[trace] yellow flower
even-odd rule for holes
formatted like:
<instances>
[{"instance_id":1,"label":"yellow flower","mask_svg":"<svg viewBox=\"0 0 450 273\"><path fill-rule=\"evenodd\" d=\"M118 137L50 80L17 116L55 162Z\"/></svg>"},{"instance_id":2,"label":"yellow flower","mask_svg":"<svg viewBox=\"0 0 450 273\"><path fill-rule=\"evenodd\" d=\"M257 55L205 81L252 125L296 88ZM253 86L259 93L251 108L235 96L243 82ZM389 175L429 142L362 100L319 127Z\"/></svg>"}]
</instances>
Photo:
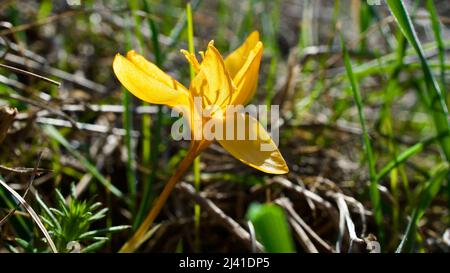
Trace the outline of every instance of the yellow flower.
<instances>
[{"instance_id":1,"label":"yellow flower","mask_svg":"<svg viewBox=\"0 0 450 273\"><path fill-rule=\"evenodd\" d=\"M225 108L230 105L245 105L253 96L256 90L263 47L262 43L259 39L259 35L256 31L251 33L244 43L224 60L211 40L200 64L194 55L184 50L182 52L195 69L196 75L190 85L189 90L177 81L140 55L133 51L128 52L125 57L117 53L113 63L114 72L121 83L132 93L137 97L149 103L166 105L170 107L180 107L186 109L186 113L190 113L188 118L191 129L194 134L197 119L202 119L194 108L194 97L201 97L203 110L212 105L218 106L223 114L212 116L218 122L222 122L225 129L227 122L245 122L248 126L245 139L229 139L217 134L215 138L221 146L236 158L244 163L264 172L276 174L288 173L288 168L281 154L270 136L260 123L248 114L240 113L233 115L225 115ZM201 140L197 144L196 154L209 145L211 141ZM261 145L265 145L265 149L261 150ZM256 136L250 139L249 135Z\"/></svg>"},{"instance_id":2,"label":"yellow flower","mask_svg":"<svg viewBox=\"0 0 450 273\"><path fill-rule=\"evenodd\" d=\"M288 168L281 154L271 137L259 122L248 114L235 112L230 116L227 111L228 106L244 105L252 98L256 90L263 46L259 39L259 32L253 32L247 39L242 46L232 52L224 61L211 40L200 64L193 54L183 50L182 51L195 70L196 74L190 85L189 90L177 81L140 55L133 51L128 52L126 58L117 53L113 63L114 72L121 83L132 93L137 97L147 102L181 108L189 123L193 140L186 155L180 163L177 169L170 178L154 205L135 233L121 248L120 252L131 252L137 249L178 181L188 169L197 155L212 142L202 137L197 140L196 135L199 130L203 136L206 125L203 121L213 121L214 126L213 139L217 140L229 153L244 163L264 172L275 174L283 174L288 172ZM218 130L216 124L228 129L226 124L233 124L233 137L223 136L223 131ZM210 106L217 106L212 114L207 117L199 113ZM239 131L240 127L234 124L244 124L245 132ZM201 101L199 110L195 102L199 97Z\"/></svg>"}]
</instances>

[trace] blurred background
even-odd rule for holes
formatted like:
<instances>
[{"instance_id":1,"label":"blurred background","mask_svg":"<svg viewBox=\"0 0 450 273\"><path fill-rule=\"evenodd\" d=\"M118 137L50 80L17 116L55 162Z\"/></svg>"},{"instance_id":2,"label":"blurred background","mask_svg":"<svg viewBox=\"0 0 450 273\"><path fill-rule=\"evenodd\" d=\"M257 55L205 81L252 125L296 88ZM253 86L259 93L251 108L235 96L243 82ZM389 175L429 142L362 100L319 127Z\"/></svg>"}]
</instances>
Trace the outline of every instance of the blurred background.
<instances>
[{"instance_id":1,"label":"blurred background","mask_svg":"<svg viewBox=\"0 0 450 273\"><path fill-rule=\"evenodd\" d=\"M267 175L240 163L215 143L202 153L199 174L189 172L172 194L139 251L146 252L448 252L450 247L448 161L442 140L448 118L446 112L439 128L434 115L433 98L429 99L431 75L441 91L441 108L450 102L449 88L450 8L447 1L403 1L417 33L414 41L424 50L425 64L401 31L405 27L395 21L393 7L400 2L348 0L244 0L192 0L195 50L202 51L211 39L224 56L239 46L252 31L258 30L265 47L254 104L279 105L281 110L280 149L290 168L288 175ZM46 230L59 252L116 252L138 226L186 151L189 143L171 140L170 129L174 121L167 108L142 103L123 88L112 71L113 55L134 49L185 85L189 86L189 67L179 50L187 48L186 1L174 0L99 1L83 0L1 0L0 5L0 178L0 252L48 252L52 250L43 234ZM352 73L345 66L345 55L351 63ZM339 31L348 50L342 49ZM194 179L201 185L194 189ZM27 205L38 214L33 216Z\"/></svg>"}]
</instances>

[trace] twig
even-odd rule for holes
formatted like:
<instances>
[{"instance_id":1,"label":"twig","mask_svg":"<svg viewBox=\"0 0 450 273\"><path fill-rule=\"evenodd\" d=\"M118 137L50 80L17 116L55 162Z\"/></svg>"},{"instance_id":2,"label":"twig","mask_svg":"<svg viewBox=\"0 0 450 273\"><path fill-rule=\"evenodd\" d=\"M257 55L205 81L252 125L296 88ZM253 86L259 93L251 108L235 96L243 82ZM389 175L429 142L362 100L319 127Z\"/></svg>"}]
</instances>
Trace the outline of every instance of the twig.
<instances>
[{"instance_id":1,"label":"twig","mask_svg":"<svg viewBox=\"0 0 450 273\"><path fill-rule=\"evenodd\" d=\"M305 231L294 218L290 215L292 217L288 217L288 220L293 229L296 233L299 239L299 241L302 246L307 253L318 253L318 250L308 236L308 235ZM280 198L276 200L274 202L284 208L283 203L284 203L286 198Z\"/></svg>"},{"instance_id":2,"label":"twig","mask_svg":"<svg viewBox=\"0 0 450 273\"><path fill-rule=\"evenodd\" d=\"M327 243L301 218L299 214L297 214L292 205L292 204L289 199L282 197L284 198L279 198L274 201L277 204L284 208L291 218L296 221L311 238L317 243L326 251L331 253L334 252L333 248Z\"/></svg>"},{"instance_id":3,"label":"twig","mask_svg":"<svg viewBox=\"0 0 450 273\"><path fill-rule=\"evenodd\" d=\"M291 225L298 236L300 240L299 240L304 249L307 253L318 253L318 251L317 249L301 226L292 218L288 218L288 220Z\"/></svg>"},{"instance_id":4,"label":"twig","mask_svg":"<svg viewBox=\"0 0 450 273\"><path fill-rule=\"evenodd\" d=\"M8 86L12 87L16 89L22 90L26 90L27 88L27 86L20 82L13 79L8 78L2 75L0 75L0 83L2 83Z\"/></svg>"},{"instance_id":5,"label":"twig","mask_svg":"<svg viewBox=\"0 0 450 273\"><path fill-rule=\"evenodd\" d=\"M355 229L355 226L350 216L350 214L346 203L342 194L338 192L335 196L337 204L339 208L341 219L345 219L344 220L346 224L350 239L350 245L348 251L348 252L352 252L354 244L365 244L365 241L362 239L357 237ZM342 235L339 237L342 238Z\"/></svg>"},{"instance_id":6,"label":"twig","mask_svg":"<svg viewBox=\"0 0 450 273\"><path fill-rule=\"evenodd\" d=\"M17 53L21 54L25 57L29 59L33 60L42 64L46 64L47 60L43 57L25 48L23 48L17 44L10 41L4 36L0 36L0 44Z\"/></svg>"},{"instance_id":7,"label":"twig","mask_svg":"<svg viewBox=\"0 0 450 273\"><path fill-rule=\"evenodd\" d=\"M33 174L35 173L35 169L33 168L21 168L23 167L16 168L12 168L2 165L0 165L0 170L3 171L22 175ZM42 172L51 172L51 170L39 168L36 169L37 173L38 174L40 174Z\"/></svg>"},{"instance_id":8,"label":"twig","mask_svg":"<svg viewBox=\"0 0 450 273\"><path fill-rule=\"evenodd\" d=\"M361 238L364 237L367 230L367 224L366 215L372 215L372 212L366 210L362 204L362 203L358 201L354 198L353 197L342 194L341 194L345 201L350 204L354 206L358 211L361 219L361 224L362 226L360 236Z\"/></svg>"},{"instance_id":9,"label":"twig","mask_svg":"<svg viewBox=\"0 0 450 273\"><path fill-rule=\"evenodd\" d=\"M72 112L83 112L88 111L106 113L123 113L124 109L123 110L123 105L106 105L86 104L69 104L65 105L62 105L61 108L63 111ZM138 106L133 108L133 112L137 114L155 114L159 111L157 106Z\"/></svg>"},{"instance_id":10,"label":"twig","mask_svg":"<svg viewBox=\"0 0 450 273\"><path fill-rule=\"evenodd\" d=\"M111 128L107 126L95 124L91 124L78 122L75 122L76 128L87 131L106 134L111 133L115 135L122 136L126 135L126 130L121 128ZM39 117L35 120L39 123L61 127L65 127L72 128L74 127L72 123L68 121L59 119L49 118L43 117ZM139 131L131 131L132 137L139 137Z\"/></svg>"},{"instance_id":11,"label":"twig","mask_svg":"<svg viewBox=\"0 0 450 273\"><path fill-rule=\"evenodd\" d=\"M332 222L335 222L338 218L338 214L336 209L332 204L315 193L294 184L285 178L284 177L276 176L278 177L274 177L272 181L275 183L292 190L297 193L303 196L308 198L324 209L328 210L334 221Z\"/></svg>"},{"instance_id":12,"label":"twig","mask_svg":"<svg viewBox=\"0 0 450 273\"><path fill-rule=\"evenodd\" d=\"M247 221L249 232L251 239L252 244L251 245L251 252L254 253L256 252L256 242L257 244L256 236L256 232L254 227L251 221Z\"/></svg>"},{"instance_id":13,"label":"twig","mask_svg":"<svg viewBox=\"0 0 450 273\"><path fill-rule=\"evenodd\" d=\"M185 182L180 182L176 187L191 198L197 203L205 210L218 219L220 224L222 225L248 246L248 250L252 250L252 239L250 234L239 225L239 224L226 214L209 199L205 198L203 193L197 194L193 186ZM258 242L255 243L257 252L262 252L264 247Z\"/></svg>"},{"instance_id":14,"label":"twig","mask_svg":"<svg viewBox=\"0 0 450 273\"><path fill-rule=\"evenodd\" d=\"M49 78L39 75L35 73L31 72L15 67L3 64L0 64L0 67L2 67L12 71L18 73L25 75L34 77L39 79L50 83L55 85L59 87L62 84L58 82Z\"/></svg>"},{"instance_id":15,"label":"twig","mask_svg":"<svg viewBox=\"0 0 450 273\"><path fill-rule=\"evenodd\" d=\"M5 60L14 64L19 65L30 68L37 71L41 71L47 74L52 75L64 81L69 82L82 87L88 90L96 92L103 94L106 93L106 87L100 84L96 83L81 76L71 74L59 69L44 65L40 63L33 60L27 59L10 53L5 56Z\"/></svg>"},{"instance_id":16,"label":"twig","mask_svg":"<svg viewBox=\"0 0 450 273\"><path fill-rule=\"evenodd\" d=\"M24 102L39 108L47 110L51 113L64 118L68 120L68 121L73 127L77 128L77 124L76 121L69 116L63 112L57 109L51 107L45 102L34 100L17 94L10 93L5 95L0 93L0 97L4 97L13 99Z\"/></svg>"}]
</instances>

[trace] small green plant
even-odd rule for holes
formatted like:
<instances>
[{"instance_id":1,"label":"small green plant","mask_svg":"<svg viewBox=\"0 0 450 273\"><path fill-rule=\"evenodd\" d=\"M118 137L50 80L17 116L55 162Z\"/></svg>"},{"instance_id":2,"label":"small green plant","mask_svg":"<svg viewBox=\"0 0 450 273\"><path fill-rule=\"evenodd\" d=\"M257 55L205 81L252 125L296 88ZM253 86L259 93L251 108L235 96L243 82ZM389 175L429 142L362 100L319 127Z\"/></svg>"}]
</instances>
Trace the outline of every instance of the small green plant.
<instances>
[{"instance_id":1,"label":"small green plant","mask_svg":"<svg viewBox=\"0 0 450 273\"><path fill-rule=\"evenodd\" d=\"M81 252L85 253L97 251L109 240L108 234L121 231L131 228L126 225L108 227L100 229L92 229L92 224L106 217L107 208L102 208L101 202L94 202L93 197L89 200L78 200L73 189L70 200L66 201L60 191L56 188L55 201L57 205L56 208L49 208L38 195L37 198L38 203L42 209L41 218L45 224L56 246L58 252ZM16 238L17 244L28 252L47 252L48 248L39 240L26 241L20 238Z\"/></svg>"},{"instance_id":2,"label":"small green plant","mask_svg":"<svg viewBox=\"0 0 450 273\"><path fill-rule=\"evenodd\" d=\"M261 241L266 251L270 253L295 253L295 248L288 222L285 214L282 208L274 204L266 204L252 203L247 212L247 217L252 223L255 229L257 238Z\"/></svg>"}]
</instances>

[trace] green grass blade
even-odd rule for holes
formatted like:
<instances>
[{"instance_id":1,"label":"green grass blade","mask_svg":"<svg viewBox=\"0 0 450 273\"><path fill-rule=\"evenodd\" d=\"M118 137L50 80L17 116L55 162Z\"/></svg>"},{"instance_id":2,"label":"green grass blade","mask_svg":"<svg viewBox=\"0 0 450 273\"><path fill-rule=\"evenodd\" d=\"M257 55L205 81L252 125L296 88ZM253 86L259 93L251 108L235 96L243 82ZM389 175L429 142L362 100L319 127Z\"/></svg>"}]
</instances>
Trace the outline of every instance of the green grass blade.
<instances>
[{"instance_id":1,"label":"green grass blade","mask_svg":"<svg viewBox=\"0 0 450 273\"><path fill-rule=\"evenodd\" d=\"M244 2L246 6L243 6L243 12L242 16L243 16L238 29L236 32L239 40L243 40L250 32L254 27L256 23L255 17L254 8L255 5L257 0L248 0Z\"/></svg>"},{"instance_id":2,"label":"green grass blade","mask_svg":"<svg viewBox=\"0 0 450 273\"><path fill-rule=\"evenodd\" d=\"M304 48L312 44L313 38L313 18L312 18L314 13L313 6L313 1L311 0L305 0L303 4L304 9L303 7L302 19L300 23L299 34L299 38L298 43L299 53L302 53Z\"/></svg>"},{"instance_id":3,"label":"green grass blade","mask_svg":"<svg viewBox=\"0 0 450 273\"><path fill-rule=\"evenodd\" d=\"M129 1L129 7L132 13L132 15L134 22L134 35L137 41L137 47L138 45L137 51L143 53L143 51L145 47L144 38L142 34L141 24L142 26L141 18L138 14L140 8L139 3L139 1Z\"/></svg>"},{"instance_id":4,"label":"green grass blade","mask_svg":"<svg viewBox=\"0 0 450 273\"><path fill-rule=\"evenodd\" d=\"M195 54L194 39L194 32L192 10L191 4L189 1L186 5L187 29L188 44L188 48L190 53ZM197 252L200 251L200 233L199 235L201 210L200 206L197 203L194 208L195 237L195 249ZM197 156L193 162L194 178L194 185L197 192L200 190L200 156ZM190 77L191 81L195 78L195 74L194 68L190 63Z\"/></svg>"},{"instance_id":5,"label":"green grass blade","mask_svg":"<svg viewBox=\"0 0 450 273\"><path fill-rule=\"evenodd\" d=\"M4 187L10 194L14 196L27 211L30 215L30 216L34 221L43 234L47 241L51 249L54 253L58 252L54 243L50 235L41 220L41 219L27 202L23 199L21 195L20 195L7 184L2 180L0 178L0 186Z\"/></svg>"},{"instance_id":6,"label":"green grass blade","mask_svg":"<svg viewBox=\"0 0 450 273\"><path fill-rule=\"evenodd\" d=\"M104 246L108 240L101 240L96 242L95 242L87 246L80 251L83 253L91 253L96 251L97 250L98 250Z\"/></svg>"},{"instance_id":7,"label":"green grass blade","mask_svg":"<svg viewBox=\"0 0 450 273\"><path fill-rule=\"evenodd\" d=\"M123 116L123 120L124 128L126 131L125 137L124 139L127 153L126 172L128 189L129 197L129 208L133 216L135 213L137 185L136 174L133 162L135 158L135 155L132 143L132 139L131 132L133 128L132 101L132 96L129 91L122 87L122 102L124 110ZM125 40L126 45L125 46L127 51L132 49L131 35L130 31L127 26L125 29ZM128 22L129 18L125 21Z\"/></svg>"},{"instance_id":8,"label":"green grass blade","mask_svg":"<svg viewBox=\"0 0 450 273\"><path fill-rule=\"evenodd\" d=\"M52 1L50 0L46 0L42 1L39 7L38 13L37 16L37 21L42 20L46 18L51 14L53 7Z\"/></svg>"},{"instance_id":9,"label":"green grass blade","mask_svg":"<svg viewBox=\"0 0 450 273\"><path fill-rule=\"evenodd\" d=\"M141 164L146 167L150 166L151 143L151 122L152 124L151 116L145 113L142 117L141 127L142 135L141 160ZM134 37L136 38L138 47L137 51L141 54L145 55L145 43L141 27L142 23L141 18L138 14L140 7L140 1L129 1L129 6L132 12L134 21ZM132 226L137 227L142 219L143 214L142 210L144 205L141 200L141 205L136 213L136 217ZM144 196L148 190L147 186L148 187L150 176L146 174L142 174L142 183L144 190ZM142 101L142 105L149 105Z\"/></svg>"},{"instance_id":10,"label":"green grass blade","mask_svg":"<svg viewBox=\"0 0 450 273\"><path fill-rule=\"evenodd\" d=\"M448 116L448 110L445 99L435 78L429 66L422 47L415 30L409 15L402 1L400 0L387 0L388 5L391 12L394 16L398 25L406 38L415 50L420 60L428 93L423 96L427 107L431 114L437 131L439 135L447 134L450 130L450 124ZM447 162L450 162L450 136L446 136L440 140L440 144L443 156ZM448 186L447 191L448 201L450 207L450 186ZM450 177L448 180L450 184ZM439 40L438 43L438 49L439 47Z\"/></svg>"},{"instance_id":11,"label":"green grass blade","mask_svg":"<svg viewBox=\"0 0 450 273\"><path fill-rule=\"evenodd\" d=\"M374 18L373 19L373 14L371 13L370 6L366 1L361 1L360 13L359 18L360 16L359 25L359 35L363 35L369 28ZM360 45L360 49L361 51L365 51L368 47L367 46L367 36L363 36L359 44Z\"/></svg>"},{"instance_id":12,"label":"green grass blade","mask_svg":"<svg viewBox=\"0 0 450 273\"><path fill-rule=\"evenodd\" d=\"M54 225L59 229L61 229L61 227L57 219L51 211L50 209L40 197L39 194L36 193L35 196L36 200L43 210L47 215L50 219L52 223L52 225Z\"/></svg>"},{"instance_id":13,"label":"green grass blade","mask_svg":"<svg viewBox=\"0 0 450 273\"><path fill-rule=\"evenodd\" d=\"M333 9L331 17L331 28L330 32L331 34L328 41L327 45L330 51L332 50L335 39L336 30L337 26L338 19L340 11L340 0L335 0L333 5Z\"/></svg>"},{"instance_id":14,"label":"green grass blade","mask_svg":"<svg viewBox=\"0 0 450 273\"><path fill-rule=\"evenodd\" d=\"M359 78L367 77L373 74L380 73L384 73L386 69L390 69L391 67L395 66L398 59L398 52L385 54L385 55L374 60L365 62L360 64L353 67L353 73ZM430 42L422 45L426 56L427 55L432 54L437 50L437 42ZM410 59L414 56L418 56L413 48L408 48L405 53L405 59ZM421 69L421 64L417 64L415 61L410 61L404 64L404 69L406 68L405 66L410 67L415 69L419 66ZM439 69L441 68L440 64L435 62L429 62L429 67ZM444 47L450 47L450 40L443 40ZM449 70L449 64L446 64L444 69Z\"/></svg>"},{"instance_id":15,"label":"green grass blade","mask_svg":"<svg viewBox=\"0 0 450 273\"><path fill-rule=\"evenodd\" d=\"M290 253L295 252L295 249L290 229L286 217L282 208L274 204L258 204L254 203L248 208L247 217L252 223L255 229L256 235L263 245L266 251L270 253Z\"/></svg>"},{"instance_id":16,"label":"green grass blade","mask_svg":"<svg viewBox=\"0 0 450 273\"><path fill-rule=\"evenodd\" d=\"M433 0L427 0L426 2L426 6L430 15L433 31L438 48L439 64L440 62L441 70L441 82L442 86L446 86L445 83L445 70L446 72L445 63L445 49L444 42L443 42L441 29L439 19Z\"/></svg>"},{"instance_id":17,"label":"green grass blade","mask_svg":"<svg viewBox=\"0 0 450 273\"><path fill-rule=\"evenodd\" d=\"M401 253L408 239L412 245L412 240L415 236L416 227L418 223L424 214L426 210L438 193L449 172L449 165L446 161L436 167L433 173L424 190L421 194L419 198L419 202L413 212L410 220L404 235L398 247L397 248L396 253Z\"/></svg>"},{"instance_id":18,"label":"green grass blade","mask_svg":"<svg viewBox=\"0 0 450 273\"><path fill-rule=\"evenodd\" d=\"M420 60L428 92L428 107L434 121L435 126L439 134L445 134L450 130L450 126L448 118L448 111L446 103L439 86L429 66L422 47L414 28L409 15L402 1L400 0L386 0L389 8L403 34L415 50ZM450 161L450 135L440 140L440 144L442 149L443 154L447 161Z\"/></svg>"},{"instance_id":19,"label":"green grass blade","mask_svg":"<svg viewBox=\"0 0 450 273\"><path fill-rule=\"evenodd\" d=\"M187 28L188 46L188 51L193 54L195 54L194 37L193 17L192 16L192 7L190 2L189 1L186 5ZM193 80L195 76L195 71L192 65L190 63L190 79Z\"/></svg>"},{"instance_id":20,"label":"green grass blade","mask_svg":"<svg viewBox=\"0 0 450 273\"><path fill-rule=\"evenodd\" d=\"M264 8L266 12L261 13L261 18L262 36L265 47L270 56L273 56L273 61L278 55L279 57L280 51L279 46L277 42L277 31L279 28L280 18L281 10L280 12L281 4L281 0L275 0L273 1L264 1ZM251 28L254 28L254 25L247 30L247 32L251 32Z\"/></svg>"},{"instance_id":21,"label":"green grass blade","mask_svg":"<svg viewBox=\"0 0 450 273\"><path fill-rule=\"evenodd\" d=\"M270 63L269 74L268 74L265 86L266 94L265 102L268 108L272 103L272 100L274 95L274 91L276 78L277 69L278 65L277 62L277 58L272 58L271 62Z\"/></svg>"},{"instance_id":22,"label":"green grass blade","mask_svg":"<svg viewBox=\"0 0 450 273\"><path fill-rule=\"evenodd\" d=\"M168 51L169 50L178 44L178 43L187 23L187 19L185 11L181 12L180 17L176 25L172 30L169 36L170 40L169 44L167 47ZM195 0L191 1L191 6L194 11L199 7L201 0Z\"/></svg>"},{"instance_id":23,"label":"green grass blade","mask_svg":"<svg viewBox=\"0 0 450 273\"><path fill-rule=\"evenodd\" d=\"M153 141L151 141L151 128L149 125L152 121L150 115L142 115L142 131L143 135L142 154L142 164L147 167L151 165L151 172L148 177L144 177L143 194L140 207L139 208L134 223L134 227L136 227L140 224L148 210L152 201L152 186L156 178L159 151L159 147L161 140L162 114L162 107L158 105L158 112L154 124L154 128ZM148 16L147 21L151 34L151 41L155 58L155 62L158 67L162 67L163 63L163 54L161 51L159 40L159 29L151 16ZM148 15L152 14L147 0L143 0L143 9ZM148 105L146 102L144 105Z\"/></svg>"},{"instance_id":24,"label":"green grass blade","mask_svg":"<svg viewBox=\"0 0 450 273\"><path fill-rule=\"evenodd\" d=\"M376 174L375 163L375 159L365 120L364 107L361 96L359 86L357 82L356 78L353 73L350 58L342 34L341 35L341 43L343 56L347 75L351 84L351 88L353 92L353 96L358 110L359 118L363 134L363 142L364 152L368 162L369 175L370 181L370 196L374 212L375 221L379 229L380 241L383 237L383 211L382 213L380 194L378 190L378 182Z\"/></svg>"},{"instance_id":25,"label":"green grass blade","mask_svg":"<svg viewBox=\"0 0 450 273\"><path fill-rule=\"evenodd\" d=\"M164 56L160 46L159 37L159 29L155 22L154 21L151 16L148 16L147 22L148 22L151 33L151 39L153 48L153 52L155 56L155 61L158 66L162 66L164 60ZM144 10L147 14L151 14L150 6L148 2L148 0L143 0L143 6Z\"/></svg>"},{"instance_id":26,"label":"green grass blade","mask_svg":"<svg viewBox=\"0 0 450 273\"><path fill-rule=\"evenodd\" d=\"M224 0L220 0L218 1L217 14L217 24L218 22L217 37L215 41L215 42L218 48L230 49L228 47L229 43L227 41L227 33L226 35L227 27L227 23L228 15L230 11L228 5L229 1Z\"/></svg>"},{"instance_id":27,"label":"green grass blade","mask_svg":"<svg viewBox=\"0 0 450 273\"><path fill-rule=\"evenodd\" d=\"M79 239L86 239L96 237L102 235L106 234L104 233L109 233L120 232L126 230L130 228L130 226L126 225L123 225L119 226L115 226L107 228L89 231L84 233L79 236Z\"/></svg>"},{"instance_id":28,"label":"green grass blade","mask_svg":"<svg viewBox=\"0 0 450 273\"><path fill-rule=\"evenodd\" d=\"M398 153L398 146L395 140L394 125L395 124L392 111L392 106L396 99L400 94L402 90L399 86L399 77L400 73L404 68L404 58L407 46L405 37L398 30L397 34L400 38L397 44L397 59L395 64L390 70L387 84L383 94L383 104L380 111L379 128L380 131L387 136L386 145L388 147L389 157L396 160ZM404 166L398 165L394 168L390 169L390 187L392 195L392 204L391 208L392 214L392 238L398 237L400 218L400 192L398 184L400 175L408 197L409 195L409 183L406 175L402 175L405 173Z\"/></svg>"},{"instance_id":29,"label":"green grass blade","mask_svg":"<svg viewBox=\"0 0 450 273\"><path fill-rule=\"evenodd\" d=\"M152 133L151 135L152 120L149 114L142 115L141 128L142 135L141 154L141 164L146 167L150 167L151 149L151 141ZM137 50L140 54L145 54L145 47L146 49L144 38L142 34L142 22L141 18L138 14L140 7L140 1L129 1L129 6L132 12L134 21L134 37L136 38L138 47ZM150 175L142 174L140 180L143 186L143 196L146 195L149 190L151 190L150 183ZM142 219L143 213L142 211L145 204L141 200L141 204L136 212L136 216L134 220L133 226L137 227ZM137 196L132 196L134 200L131 202L137 202ZM143 107L144 106L149 104L145 102L142 102ZM139 183L137 179L135 183ZM137 184L134 188L133 189L137 188ZM138 204L134 205L134 207ZM131 184L130 187L131 190ZM135 195L137 194L133 193Z\"/></svg>"},{"instance_id":30,"label":"green grass blade","mask_svg":"<svg viewBox=\"0 0 450 273\"><path fill-rule=\"evenodd\" d=\"M111 184L109 180L105 178L89 160L85 158L82 154L75 150L59 131L54 127L50 125L44 125L43 128L45 133L50 137L56 140L60 144L68 150L70 154L76 158L87 170L90 173L104 186L114 195L119 198L123 198L123 194L121 191Z\"/></svg>"},{"instance_id":31,"label":"green grass blade","mask_svg":"<svg viewBox=\"0 0 450 273\"><path fill-rule=\"evenodd\" d=\"M393 169L397 167L403 163L407 160L412 156L420 152L427 146L434 142L440 138L445 137L443 136L436 136L434 137L433 137L418 143L410 147L401 153L395 158L388 162L377 174L377 180L379 181Z\"/></svg>"}]
</instances>

